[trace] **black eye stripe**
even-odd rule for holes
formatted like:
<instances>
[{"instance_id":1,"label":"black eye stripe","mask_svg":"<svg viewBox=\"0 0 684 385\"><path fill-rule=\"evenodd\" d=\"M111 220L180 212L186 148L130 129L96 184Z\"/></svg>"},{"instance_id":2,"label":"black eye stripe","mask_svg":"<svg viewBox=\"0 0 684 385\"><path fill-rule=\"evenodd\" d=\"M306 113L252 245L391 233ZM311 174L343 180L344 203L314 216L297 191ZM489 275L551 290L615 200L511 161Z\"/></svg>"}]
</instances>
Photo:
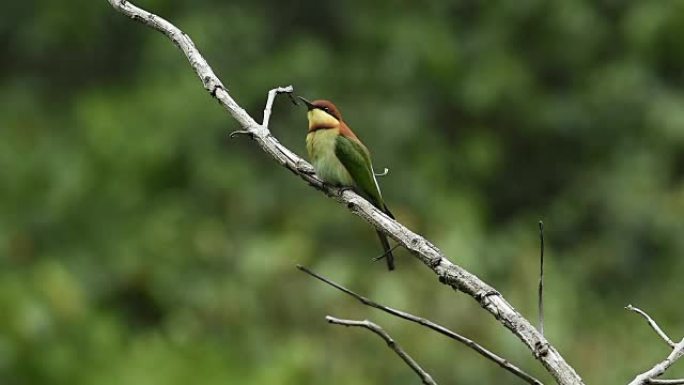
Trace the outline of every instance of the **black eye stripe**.
<instances>
[{"instance_id":1,"label":"black eye stripe","mask_svg":"<svg viewBox=\"0 0 684 385\"><path fill-rule=\"evenodd\" d=\"M326 106L319 106L321 105L314 107L336 118L337 120L337 117L335 113L334 114L332 108Z\"/></svg>"}]
</instances>

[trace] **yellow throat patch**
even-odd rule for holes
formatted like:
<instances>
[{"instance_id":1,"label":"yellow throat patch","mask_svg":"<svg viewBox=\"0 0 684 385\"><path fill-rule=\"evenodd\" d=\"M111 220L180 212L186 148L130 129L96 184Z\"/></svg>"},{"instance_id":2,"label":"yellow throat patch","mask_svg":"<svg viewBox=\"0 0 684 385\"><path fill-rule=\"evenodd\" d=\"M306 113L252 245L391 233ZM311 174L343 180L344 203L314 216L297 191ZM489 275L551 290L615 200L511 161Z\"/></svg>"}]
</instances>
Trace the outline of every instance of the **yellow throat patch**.
<instances>
[{"instance_id":1,"label":"yellow throat patch","mask_svg":"<svg viewBox=\"0 0 684 385\"><path fill-rule=\"evenodd\" d=\"M339 126L339 122L336 118L322 110L317 108L308 111L307 116L309 123L309 130L324 128L334 128Z\"/></svg>"}]
</instances>

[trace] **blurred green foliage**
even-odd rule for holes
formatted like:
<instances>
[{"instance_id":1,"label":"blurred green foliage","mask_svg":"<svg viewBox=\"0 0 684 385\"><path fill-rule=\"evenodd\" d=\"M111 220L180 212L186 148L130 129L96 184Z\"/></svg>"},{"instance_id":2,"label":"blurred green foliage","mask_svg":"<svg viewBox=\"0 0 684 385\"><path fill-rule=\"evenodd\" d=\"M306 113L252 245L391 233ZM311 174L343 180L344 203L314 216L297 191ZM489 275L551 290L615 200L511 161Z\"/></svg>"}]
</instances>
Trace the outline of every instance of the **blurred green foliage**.
<instances>
[{"instance_id":1,"label":"blurred green foliage","mask_svg":"<svg viewBox=\"0 0 684 385\"><path fill-rule=\"evenodd\" d=\"M300 262L381 302L436 320L478 341L548 382L552 382L524 347L471 299L450 291L407 253L399 250L396 273L369 261L381 250L369 226L274 163L249 140L226 137L237 125L206 93L179 51L165 37L115 12L105 0L7 2L0 19L0 384L415 384L418 380L375 336L363 331L326 325L324 315L371 319L382 325L441 383L521 384L519 380L461 346L423 329L372 311L295 270ZM138 4L176 23L192 38L241 105L259 119L268 88L292 83L304 97L334 99L350 124L373 151L376 168L392 170L381 181L387 202L401 221L430 239L454 261L496 286L523 314L534 320L538 257L537 220L544 219L547 230L547 335L589 384L623 383L665 356L668 350L637 316L622 310L630 302L650 312L675 339L684 333L681 293L684 270L684 46L684 4L680 1L435 1L418 5L409 1L295 1L141 0ZM271 130L286 145L304 155L305 114L282 97L276 102ZM684 375L681 365L669 374Z\"/></svg>"}]
</instances>

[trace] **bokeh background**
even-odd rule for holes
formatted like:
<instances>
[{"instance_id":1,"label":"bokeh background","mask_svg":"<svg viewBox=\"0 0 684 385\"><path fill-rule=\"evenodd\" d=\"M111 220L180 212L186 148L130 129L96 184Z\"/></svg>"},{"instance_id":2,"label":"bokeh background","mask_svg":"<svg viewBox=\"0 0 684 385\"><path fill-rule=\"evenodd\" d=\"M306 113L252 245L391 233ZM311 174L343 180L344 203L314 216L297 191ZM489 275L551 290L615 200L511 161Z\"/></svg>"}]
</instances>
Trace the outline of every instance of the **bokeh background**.
<instances>
[{"instance_id":1,"label":"bokeh background","mask_svg":"<svg viewBox=\"0 0 684 385\"><path fill-rule=\"evenodd\" d=\"M181 53L164 36L115 12L105 0L31 1L4 3L0 23L0 384L416 384L418 378L376 337L366 331L327 325L324 315L370 319L382 325L442 384L522 384L518 379L460 345L417 326L369 309L294 269L298 262L381 302L438 321L497 352L549 383L553 382L523 345L469 298L440 285L434 275L403 250L396 253L398 270L388 274L383 263L369 262L381 250L369 225L280 167L246 138L228 139L237 124L204 90ZM545 220L547 241L546 335L589 384L621 384L665 357L669 350L638 316L622 309L629 302L648 311L675 340L684 335L682 303L684 252L684 3L680 1L436 1L420 4L408 1L139 0L137 4L171 20L189 34L240 104L259 120L268 88L292 83L304 97L333 99L373 153L376 167L391 169L380 181L386 200L400 221L432 240L454 261L495 286L528 318L535 320L538 255L537 220ZM276 102L271 129L282 143L304 156L305 113L282 97ZM681 363L668 374L684 377Z\"/></svg>"}]
</instances>

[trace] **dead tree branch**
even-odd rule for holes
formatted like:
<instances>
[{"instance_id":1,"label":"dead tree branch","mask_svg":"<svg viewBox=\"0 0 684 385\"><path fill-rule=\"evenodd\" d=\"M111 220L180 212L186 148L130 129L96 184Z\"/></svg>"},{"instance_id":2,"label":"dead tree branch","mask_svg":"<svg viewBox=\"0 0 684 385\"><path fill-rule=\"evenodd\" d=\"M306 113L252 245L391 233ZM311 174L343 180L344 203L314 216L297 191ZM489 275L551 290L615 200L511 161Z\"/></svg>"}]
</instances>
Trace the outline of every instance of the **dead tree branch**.
<instances>
[{"instance_id":1,"label":"dead tree branch","mask_svg":"<svg viewBox=\"0 0 684 385\"><path fill-rule=\"evenodd\" d=\"M365 305L378 309L387 313L409 321L417 323L430 329L464 344L486 358L493 361L504 369L512 373L532 385L543 385L540 381L509 362L505 359L488 350L475 342L463 336L429 320L389 307L380 304L366 297L362 296L331 280L314 272L303 266L297 264L297 268L315 278L353 297Z\"/></svg>"},{"instance_id":2,"label":"dead tree branch","mask_svg":"<svg viewBox=\"0 0 684 385\"><path fill-rule=\"evenodd\" d=\"M625 309L635 312L641 315L648 323L651 327L665 342L671 348L675 348L676 345L648 314L638 308L635 307L630 304Z\"/></svg>"},{"instance_id":3,"label":"dead tree branch","mask_svg":"<svg viewBox=\"0 0 684 385\"><path fill-rule=\"evenodd\" d=\"M666 381L664 380L657 380L654 378L661 376L675 362L684 355L684 338L674 346L675 347L665 360L662 361L649 370L637 376L629 385L641 385L651 383L656 383L659 381Z\"/></svg>"},{"instance_id":4,"label":"dead tree branch","mask_svg":"<svg viewBox=\"0 0 684 385\"><path fill-rule=\"evenodd\" d=\"M658 379L651 379L647 381L649 384L664 385L683 385L684 383L684 379L668 379L664 380Z\"/></svg>"},{"instance_id":5,"label":"dead tree branch","mask_svg":"<svg viewBox=\"0 0 684 385\"><path fill-rule=\"evenodd\" d=\"M473 298L502 324L522 341L560 385L580 385L582 381L575 371L563 358L529 322L495 290L476 276L450 261L440 250L427 240L396 221L391 219L360 196L349 190L342 190L323 184L320 179L311 172L312 168L307 162L282 145L273 137L265 124L259 124L238 105L201 55L188 35L166 20L142 9L125 0L107 0L117 11L162 33L174 42L185 55L208 93L222 105L240 125L243 132L247 132L268 155L313 186L339 202L345 204L350 211L359 216L395 240L408 250L436 274L440 282L467 294ZM549 347L541 352L538 346ZM264 123L268 123L268 119L264 119Z\"/></svg>"},{"instance_id":6,"label":"dead tree branch","mask_svg":"<svg viewBox=\"0 0 684 385\"><path fill-rule=\"evenodd\" d=\"M538 223L539 228L540 246L540 274L538 288L538 303L539 331L542 336L544 335L544 309L543 305L544 281L544 226L543 221L540 220Z\"/></svg>"},{"instance_id":7,"label":"dead tree branch","mask_svg":"<svg viewBox=\"0 0 684 385\"><path fill-rule=\"evenodd\" d=\"M330 323L346 326L350 326L363 327L373 332L385 340L390 348L421 378L423 384L428 385L438 385L427 372L421 368L413 358L407 354L397 342L392 339L392 337L379 326L367 320L360 321L339 319L331 316L326 316L326 320Z\"/></svg>"},{"instance_id":8,"label":"dead tree branch","mask_svg":"<svg viewBox=\"0 0 684 385\"><path fill-rule=\"evenodd\" d=\"M663 380L655 379L665 373L670 367L670 366L684 355L684 338L679 342L675 344L662 330L652 318L646 313L641 310L630 305L625 308L627 309L636 312L646 319L649 324L656 332L672 349L672 350L668 357L654 366L649 370L638 375L629 385L660 384L669 384L684 383L684 382L678 382L683 380Z\"/></svg>"}]
</instances>

